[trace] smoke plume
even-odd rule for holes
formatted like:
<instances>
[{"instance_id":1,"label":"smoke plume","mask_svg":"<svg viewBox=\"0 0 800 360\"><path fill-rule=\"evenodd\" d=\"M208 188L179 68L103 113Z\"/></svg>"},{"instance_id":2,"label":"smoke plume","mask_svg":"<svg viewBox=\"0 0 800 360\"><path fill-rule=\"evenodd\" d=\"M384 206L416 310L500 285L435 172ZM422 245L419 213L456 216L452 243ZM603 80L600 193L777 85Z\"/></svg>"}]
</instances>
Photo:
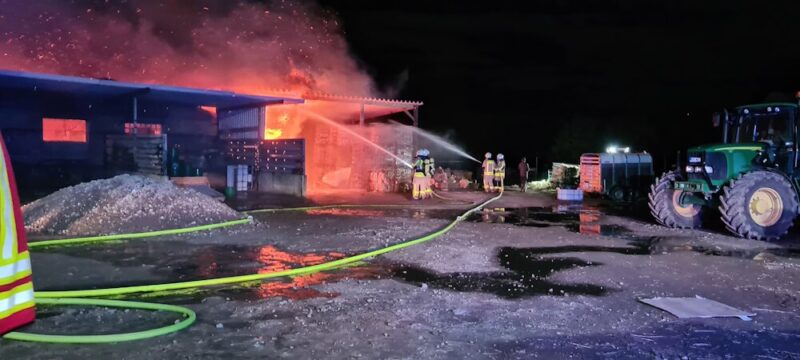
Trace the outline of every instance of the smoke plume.
<instances>
[{"instance_id":1,"label":"smoke plume","mask_svg":"<svg viewBox=\"0 0 800 360\"><path fill-rule=\"evenodd\" d=\"M0 0L0 68L140 82L145 82L259 93L287 90L296 93L323 92L374 97L376 91L372 80L351 55L335 14L311 3L296 1L270 1L263 3L227 1L167 1L124 0L111 2L107 0Z\"/></svg>"}]
</instances>

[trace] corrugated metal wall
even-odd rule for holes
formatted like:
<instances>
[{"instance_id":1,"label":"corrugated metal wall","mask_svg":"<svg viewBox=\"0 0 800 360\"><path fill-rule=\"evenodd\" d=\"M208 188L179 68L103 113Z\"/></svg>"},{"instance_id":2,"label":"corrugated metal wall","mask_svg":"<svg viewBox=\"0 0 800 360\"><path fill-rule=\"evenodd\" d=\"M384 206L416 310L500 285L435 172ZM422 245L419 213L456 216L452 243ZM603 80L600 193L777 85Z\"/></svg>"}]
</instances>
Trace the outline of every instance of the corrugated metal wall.
<instances>
[{"instance_id":1,"label":"corrugated metal wall","mask_svg":"<svg viewBox=\"0 0 800 360\"><path fill-rule=\"evenodd\" d=\"M253 108L227 109L218 110L218 116L219 132L220 138L226 140L249 139L254 140L262 138L265 115L265 107L257 107Z\"/></svg>"}]
</instances>

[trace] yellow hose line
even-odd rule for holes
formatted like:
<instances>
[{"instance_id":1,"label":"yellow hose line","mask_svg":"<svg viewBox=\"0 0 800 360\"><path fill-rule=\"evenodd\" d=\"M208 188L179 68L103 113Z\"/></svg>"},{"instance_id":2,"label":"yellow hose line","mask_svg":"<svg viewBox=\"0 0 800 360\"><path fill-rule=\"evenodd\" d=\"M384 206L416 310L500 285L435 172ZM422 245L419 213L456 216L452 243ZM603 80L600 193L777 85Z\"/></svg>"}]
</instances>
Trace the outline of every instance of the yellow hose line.
<instances>
[{"instance_id":1,"label":"yellow hose line","mask_svg":"<svg viewBox=\"0 0 800 360\"><path fill-rule=\"evenodd\" d=\"M464 200L455 199L442 196L436 192L434 191L433 190L433 195L438 198L443 200L448 201L459 202L465 204L472 204L472 202Z\"/></svg>"},{"instance_id":2,"label":"yellow hose line","mask_svg":"<svg viewBox=\"0 0 800 360\"><path fill-rule=\"evenodd\" d=\"M479 210L490 203L500 198L501 194L469 210L444 227L422 237L368 252L316 265L276 272L260 274L254 274L212 279L171 283L100 289L61 291L42 291L36 292L36 298L75 298L107 296L149 292L166 291L238 283L274 278L299 275L328 270L376 256L432 240L448 232L474 212Z\"/></svg>"},{"instance_id":3,"label":"yellow hose line","mask_svg":"<svg viewBox=\"0 0 800 360\"><path fill-rule=\"evenodd\" d=\"M27 245L30 249L50 246L63 245L81 244L85 243L133 239L159 236L181 234L214 229L228 227L252 222L252 218L248 218L212 224L202 225L184 228L160 230L147 232L120 234L105 235L97 236L73 238L44 240L31 242Z\"/></svg>"},{"instance_id":4,"label":"yellow hose line","mask_svg":"<svg viewBox=\"0 0 800 360\"><path fill-rule=\"evenodd\" d=\"M129 301L94 299L42 299L37 296L36 301L37 305L67 305L113 307L118 308L174 312L183 315L184 319L172 324L163 327L134 332L113 334L95 335L60 335L40 334L21 332L11 332L4 335L4 339L23 341L68 344L87 344L110 343L139 340L165 335L185 329L196 321L196 313L192 310L185 307L172 305Z\"/></svg>"}]
</instances>

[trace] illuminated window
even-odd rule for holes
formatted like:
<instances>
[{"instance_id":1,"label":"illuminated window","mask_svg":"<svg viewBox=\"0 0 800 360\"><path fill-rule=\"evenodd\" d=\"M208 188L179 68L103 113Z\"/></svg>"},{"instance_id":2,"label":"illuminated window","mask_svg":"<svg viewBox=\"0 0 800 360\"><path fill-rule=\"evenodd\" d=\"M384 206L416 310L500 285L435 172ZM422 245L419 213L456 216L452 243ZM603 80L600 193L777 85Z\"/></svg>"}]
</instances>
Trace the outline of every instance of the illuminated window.
<instances>
[{"instance_id":1,"label":"illuminated window","mask_svg":"<svg viewBox=\"0 0 800 360\"><path fill-rule=\"evenodd\" d=\"M162 129L161 124L133 123L124 123L124 134L134 134L134 129L137 129L136 133L139 135L162 135Z\"/></svg>"},{"instance_id":2,"label":"illuminated window","mask_svg":"<svg viewBox=\"0 0 800 360\"><path fill-rule=\"evenodd\" d=\"M87 133L86 120L69 119L43 118L42 122L43 128L43 141L48 142L72 142L87 143Z\"/></svg>"}]
</instances>

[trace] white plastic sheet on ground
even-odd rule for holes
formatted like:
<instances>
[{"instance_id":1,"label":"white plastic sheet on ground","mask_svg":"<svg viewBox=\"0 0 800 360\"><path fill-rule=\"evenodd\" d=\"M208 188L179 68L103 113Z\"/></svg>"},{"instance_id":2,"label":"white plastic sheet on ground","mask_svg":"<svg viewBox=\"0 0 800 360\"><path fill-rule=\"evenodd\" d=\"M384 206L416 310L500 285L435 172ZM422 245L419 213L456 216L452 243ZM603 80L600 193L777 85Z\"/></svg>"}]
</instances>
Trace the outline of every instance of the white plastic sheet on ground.
<instances>
[{"instance_id":1,"label":"white plastic sheet on ground","mask_svg":"<svg viewBox=\"0 0 800 360\"><path fill-rule=\"evenodd\" d=\"M756 314L744 311L716 301L704 298L699 296L694 297L658 297L646 299L642 298L637 299L641 302L666 311L681 319L690 318L737 317L746 321L751 321L750 317Z\"/></svg>"}]
</instances>

